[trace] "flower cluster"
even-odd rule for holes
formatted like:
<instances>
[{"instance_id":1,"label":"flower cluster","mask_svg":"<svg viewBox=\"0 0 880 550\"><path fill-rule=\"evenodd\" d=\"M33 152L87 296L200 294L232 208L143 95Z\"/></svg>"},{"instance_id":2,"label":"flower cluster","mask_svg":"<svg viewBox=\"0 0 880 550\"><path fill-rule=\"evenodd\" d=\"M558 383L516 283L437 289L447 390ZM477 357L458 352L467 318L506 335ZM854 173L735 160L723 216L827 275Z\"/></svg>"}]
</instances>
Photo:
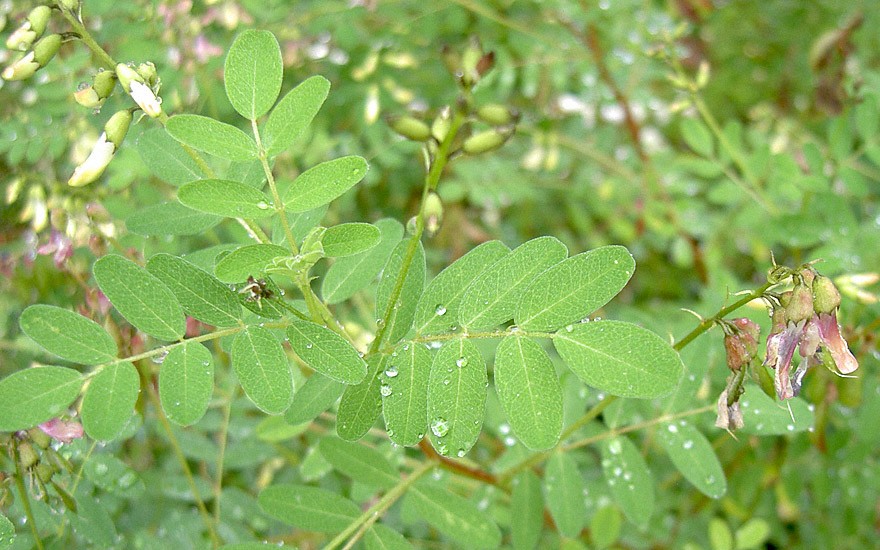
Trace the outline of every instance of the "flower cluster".
<instances>
[{"instance_id":1,"label":"flower cluster","mask_svg":"<svg viewBox=\"0 0 880 550\"><path fill-rule=\"evenodd\" d=\"M765 296L771 303L772 328L767 340L766 354L762 364L758 356L759 326L749 319L741 318L720 322L725 331L724 345L727 357L727 365L731 372L726 385L717 402L716 426L730 430L743 427L743 418L738 401L744 391L743 383L748 370L769 394L775 393L780 400L791 399L800 393L804 377L810 368L822 364L832 367L840 374L850 374L858 368L858 364L842 335L836 314L841 300L840 293L830 279L815 272L811 266L794 271L783 268L776 274L771 273L771 282L792 278L794 289L778 294L769 294ZM792 363L796 349L802 359L793 374ZM774 372L773 381L762 366L769 366Z\"/></svg>"},{"instance_id":2,"label":"flower cluster","mask_svg":"<svg viewBox=\"0 0 880 550\"><path fill-rule=\"evenodd\" d=\"M840 300L840 294L832 281L828 278L817 274L810 268L793 275L795 282L794 289L780 295L779 304L772 311L773 326L767 341L767 352L764 364L775 369L775 389L780 400L789 399L798 395L806 372L812 367L828 362L841 374L850 374L858 368L858 363L841 334L837 316ZM795 373L791 374L791 365L796 348L802 359Z\"/></svg>"}]
</instances>

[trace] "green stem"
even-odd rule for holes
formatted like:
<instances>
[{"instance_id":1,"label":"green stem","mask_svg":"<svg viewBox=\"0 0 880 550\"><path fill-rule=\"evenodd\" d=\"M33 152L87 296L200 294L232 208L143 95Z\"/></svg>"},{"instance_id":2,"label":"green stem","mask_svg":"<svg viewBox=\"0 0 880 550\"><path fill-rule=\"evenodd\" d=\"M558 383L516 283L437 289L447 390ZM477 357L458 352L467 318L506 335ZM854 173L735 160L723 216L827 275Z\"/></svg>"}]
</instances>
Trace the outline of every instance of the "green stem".
<instances>
[{"instance_id":1,"label":"green stem","mask_svg":"<svg viewBox=\"0 0 880 550\"><path fill-rule=\"evenodd\" d=\"M325 546L325 550L332 550L342 544L349 536L354 535L345 548L352 547L373 523L379 519L384 512L400 498L413 483L437 466L437 462L429 461L424 463L389 491L377 502L364 512Z\"/></svg>"},{"instance_id":2,"label":"green stem","mask_svg":"<svg viewBox=\"0 0 880 550\"><path fill-rule=\"evenodd\" d=\"M769 282L766 283L735 302L721 309L713 316L704 320L687 335L673 345L674 350L679 351L726 316L751 301L762 296L773 284Z\"/></svg>"},{"instance_id":3,"label":"green stem","mask_svg":"<svg viewBox=\"0 0 880 550\"><path fill-rule=\"evenodd\" d=\"M228 440L228 432L231 416L232 401L235 399L235 385L231 384L227 400L223 406L223 421L220 428L214 487L213 493L214 497L213 508L213 514L215 529L220 529L221 511L221 503L225 454Z\"/></svg>"},{"instance_id":4,"label":"green stem","mask_svg":"<svg viewBox=\"0 0 880 550\"><path fill-rule=\"evenodd\" d=\"M56 3L62 16L66 19L73 29L74 32L78 34L83 43L87 46L106 68L111 69L115 69L116 64L112 57L97 43L91 34L75 14L69 10L60 1Z\"/></svg>"},{"instance_id":5,"label":"green stem","mask_svg":"<svg viewBox=\"0 0 880 550\"><path fill-rule=\"evenodd\" d=\"M211 540L213 548L218 548L222 543L216 531L211 517L204 502L201 497L193 475L186 458L169 422L163 411L159 397L150 379L139 368L139 373L141 377L141 385L146 388L147 394L155 407L156 415L167 434L170 445L182 469L196 503L197 508Z\"/></svg>"},{"instance_id":6,"label":"green stem","mask_svg":"<svg viewBox=\"0 0 880 550\"><path fill-rule=\"evenodd\" d=\"M255 119L251 123L254 136L259 153L259 158L271 192L275 210L280 218L281 224L290 248L294 256L299 253L298 247L287 218L284 204L278 192L274 176L268 162L267 152L263 146L258 126Z\"/></svg>"},{"instance_id":7,"label":"green stem","mask_svg":"<svg viewBox=\"0 0 880 550\"><path fill-rule=\"evenodd\" d=\"M425 179L419 211L416 218L416 227L405 253L397 279L390 295L386 310L381 318L381 322L374 339L370 346L369 353L374 354L379 350L389 325L391 316L401 292L424 230L424 210L428 193L436 189L443 171L448 162L454 140L465 121L465 114L457 108L451 122L449 130L438 148Z\"/></svg>"},{"instance_id":8,"label":"green stem","mask_svg":"<svg viewBox=\"0 0 880 550\"><path fill-rule=\"evenodd\" d=\"M34 538L37 550L43 550L43 544L40 538L31 506L29 496L26 490L23 479L23 471L18 450L18 441L13 437L13 459L15 463L15 484L18 491L24 512Z\"/></svg>"}]
</instances>

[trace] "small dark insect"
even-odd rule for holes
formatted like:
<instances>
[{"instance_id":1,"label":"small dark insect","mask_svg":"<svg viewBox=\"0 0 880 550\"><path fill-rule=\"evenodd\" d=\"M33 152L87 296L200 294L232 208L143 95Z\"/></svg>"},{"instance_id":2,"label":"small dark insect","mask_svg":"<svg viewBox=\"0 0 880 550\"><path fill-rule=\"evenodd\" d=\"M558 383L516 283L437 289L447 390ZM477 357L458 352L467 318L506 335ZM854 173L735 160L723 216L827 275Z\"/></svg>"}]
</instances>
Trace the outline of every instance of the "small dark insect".
<instances>
[{"instance_id":1,"label":"small dark insect","mask_svg":"<svg viewBox=\"0 0 880 550\"><path fill-rule=\"evenodd\" d=\"M247 285L238 291L241 294L247 294L245 300L249 302L259 302L263 299L270 299L273 295L272 290L268 288L267 283L265 279L256 279L252 276L249 276L247 280Z\"/></svg>"}]
</instances>

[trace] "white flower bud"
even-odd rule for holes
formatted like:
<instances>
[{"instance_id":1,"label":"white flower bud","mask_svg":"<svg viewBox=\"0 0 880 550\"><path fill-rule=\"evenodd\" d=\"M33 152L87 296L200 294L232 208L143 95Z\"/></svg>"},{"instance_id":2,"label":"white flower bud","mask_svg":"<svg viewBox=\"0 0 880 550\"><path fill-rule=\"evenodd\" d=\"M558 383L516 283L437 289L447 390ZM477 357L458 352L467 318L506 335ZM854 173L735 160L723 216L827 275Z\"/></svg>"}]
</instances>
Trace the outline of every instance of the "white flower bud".
<instances>
[{"instance_id":1,"label":"white flower bud","mask_svg":"<svg viewBox=\"0 0 880 550\"><path fill-rule=\"evenodd\" d=\"M112 159L116 149L115 145L107 139L106 133L102 133L89 156L84 162L77 167L68 182L69 186L78 187L83 186L93 182L101 175Z\"/></svg>"},{"instance_id":2,"label":"white flower bud","mask_svg":"<svg viewBox=\"0 0 880 550\"><path fill-rule=\"evenodd\" d=\"M161 103L150 87L143 83L133 80L130 84L130 94L132 98L147 115L154 118L159 116L162 112Z\"/></svg>"},{"instance_id":3,"label":"white flower bud","mask_svg":"<svg viewBox=\"0 0 880 550\"><path fill-rule=\"evenodd\" d=\"M7 81L22 80L26 79L32 76L41 66L35 59L35 55L34 51L30 51L22 58L5 68L2 74L2 78Z\"/></svg>"},{"instance_id":4,"label":"white flower bud","mask_svg":"<svg viewBox=\"0 0 880 550\"><path fill-rule=\"evenodd\" d=\"M37 37L37 33L32 28L30 21L26 21L21 25L6 39L6 48L12 50L26 51L33 43Z\"/></svg>"}]
</instances>

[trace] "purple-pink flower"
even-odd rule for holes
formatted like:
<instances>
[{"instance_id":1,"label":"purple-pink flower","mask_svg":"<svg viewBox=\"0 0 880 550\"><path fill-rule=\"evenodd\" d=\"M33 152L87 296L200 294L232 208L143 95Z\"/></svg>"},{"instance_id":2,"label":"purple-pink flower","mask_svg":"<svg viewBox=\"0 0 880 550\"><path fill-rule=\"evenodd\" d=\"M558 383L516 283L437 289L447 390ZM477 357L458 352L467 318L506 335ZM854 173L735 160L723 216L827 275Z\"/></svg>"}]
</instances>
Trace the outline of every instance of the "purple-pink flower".
<instances>
[{"instance_id":1,"label":"purple-pink flower","mask_svg":"<svg viewBox=\"0 0 880 550\"><path fill-rule=\"evenodd\" d=\"M73 420L64 421L58 418L54 418L39 425L39 429L54 439L63 443L69 443L75 439L83 438L83 428L81 424Z\"/></svg>"}]
</instances>

